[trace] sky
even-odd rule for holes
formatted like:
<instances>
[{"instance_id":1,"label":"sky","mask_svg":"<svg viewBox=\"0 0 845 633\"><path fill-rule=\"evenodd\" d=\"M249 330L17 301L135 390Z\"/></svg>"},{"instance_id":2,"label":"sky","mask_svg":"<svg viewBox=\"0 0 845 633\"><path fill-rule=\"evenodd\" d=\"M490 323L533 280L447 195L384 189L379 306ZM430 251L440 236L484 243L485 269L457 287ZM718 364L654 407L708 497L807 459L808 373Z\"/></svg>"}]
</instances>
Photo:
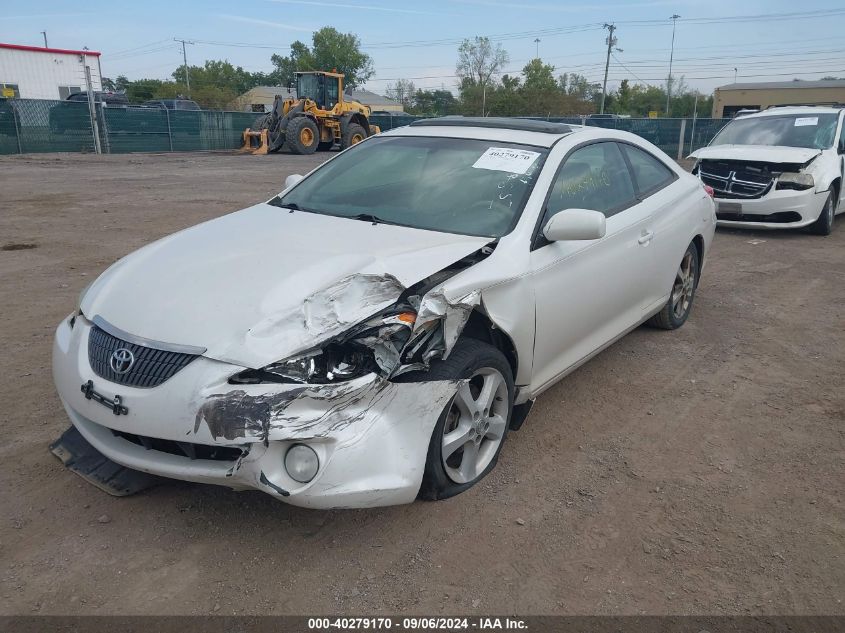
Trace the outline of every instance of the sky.
<instances>
[{"instance_id":1,"label":"sky","mask_svg":"<svg viewBox=\"0 0 845 633\"><path fill-rule=\"evenodd\" d=\"M707 94L716 87L738 81L743 82L818 79L826 75L845 77L845 7L840 0L806 0L799 4L785 0L613 0L603 3L555 0L427 0L240 0L236 1L90 0L83 3L51 0L1 0L0 5L0 42L41 46L46 30L49 47L100 50L103 74L108 77L165 78L182 62L182 47L173 38L190 40L186 48L189 65L201 65L205 59L225 59L250 71L272 71L271 54L287 55L291 43L297 39L310 44L312 32L326 25L359 35L363 50L373 58L376 75L364 87L379 93L400 78L410 79L419 88L456 89L455 64L460 40L482 34L501 44L511 58L504 70L516 75L537 53L544 62L555 66L556 74L575 72L601 83L607 52L605 23L615 23L617 42L610 63L608 86L612 90L626 77L632 83L661 84L668 74L673 29L671 15L677 15L672 76L683 76L688 86Z\"/></svg>"}]
</instances>

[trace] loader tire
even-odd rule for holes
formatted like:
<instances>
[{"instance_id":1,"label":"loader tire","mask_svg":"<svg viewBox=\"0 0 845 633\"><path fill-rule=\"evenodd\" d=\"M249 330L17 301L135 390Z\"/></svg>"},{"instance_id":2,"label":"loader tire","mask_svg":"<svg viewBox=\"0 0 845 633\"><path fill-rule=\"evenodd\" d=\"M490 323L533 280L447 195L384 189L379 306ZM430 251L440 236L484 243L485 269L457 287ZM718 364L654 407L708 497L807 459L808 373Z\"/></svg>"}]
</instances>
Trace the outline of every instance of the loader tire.
<instances>
[{"instance_id":1,"label":"loader tire","mask_svg":"<svg viewBox=\"0 0 845 633\"><path fill-rule=\"evenodd\" d=\"M365 129L360 125L355 123L351 123L346 126L342 136L341 149L346 149L366 139L368 135Z\"/></svg>"},{"instance_id":2,"label":"loader tire","mask_svg":"<svg viewBox=\"0 0 845 633\"><path fill-rule=\"evenodd\" d=\"M288 123L286 134L286 139L287 145L290 151L295 154L305 155L315 153L319 144L319 131L317 125L310 119L304 116L300 116L295 118Z\"/></svg>"}]
</instances>

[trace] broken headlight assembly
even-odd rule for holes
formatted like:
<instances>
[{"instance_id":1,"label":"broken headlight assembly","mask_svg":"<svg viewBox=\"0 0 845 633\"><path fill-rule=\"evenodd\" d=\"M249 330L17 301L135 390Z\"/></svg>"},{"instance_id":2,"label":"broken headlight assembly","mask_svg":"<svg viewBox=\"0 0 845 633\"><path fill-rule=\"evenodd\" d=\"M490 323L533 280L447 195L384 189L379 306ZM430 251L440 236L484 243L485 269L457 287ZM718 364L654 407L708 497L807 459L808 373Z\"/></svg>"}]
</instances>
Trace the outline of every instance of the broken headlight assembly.
<instances>
[{"instance_id":1,"label":"broken headlight assembly","mask_svg":"<svg viewBox=\"0 0 845 633\"><path fill-rule=\"evenodd\" d=\"M812 174L802 173L782 173L778 177L776 189L781 190L787 189L796 190L805 190L814 187L814 180Z\"/></svg>"},{"instance_id":2,"label":"broken headlight assembly","mask_svg":"<svg viewBox=\"0 0 845 633\"><path fill-rule=\"evenodd\" d=\"M381 371L388 375L399 364L400 356L411 336L417 313L407 308L394 307L354 327L345 334L330 341L318 348L293 357L270 364L260 369L246 369L228 379L230 384L298 383L324 384L347 381L371 373Z\"/></svg>"}]
</instances>

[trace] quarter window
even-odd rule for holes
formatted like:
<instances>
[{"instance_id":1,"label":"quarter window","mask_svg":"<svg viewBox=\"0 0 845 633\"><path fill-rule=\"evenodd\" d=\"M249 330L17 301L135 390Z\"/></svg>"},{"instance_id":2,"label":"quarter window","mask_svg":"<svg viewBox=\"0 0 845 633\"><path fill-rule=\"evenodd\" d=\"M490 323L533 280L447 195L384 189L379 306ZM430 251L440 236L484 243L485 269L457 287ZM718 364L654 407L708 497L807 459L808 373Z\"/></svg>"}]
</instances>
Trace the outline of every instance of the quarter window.
<instances>
[{"instance_id":1,"label":"quarter window","mask_svg":"<svg viewBox=\"0 0 845 633\"><path fill-rule=\"evenodd\" d=\"M630 162L636 186L641 196L649 195L673 182L674 174L664 163L641 149L628 145L623 145L623 150Z\"/></svg>"},{"instance_id":2,"label":"quarter window","mask_svg":"<svg viewBox=\"0 0 845 633\"><path fill-rule=\"evenodd\" d=\"M556 213L573 208L589 209L602 212L606 217L610 217L623 210L635 202L635 194L629 171L618 146L612 142L600 142L583 147L572 153L567 159L553 183L547 209L546 220Z\"/></svg>"}]
</instances>

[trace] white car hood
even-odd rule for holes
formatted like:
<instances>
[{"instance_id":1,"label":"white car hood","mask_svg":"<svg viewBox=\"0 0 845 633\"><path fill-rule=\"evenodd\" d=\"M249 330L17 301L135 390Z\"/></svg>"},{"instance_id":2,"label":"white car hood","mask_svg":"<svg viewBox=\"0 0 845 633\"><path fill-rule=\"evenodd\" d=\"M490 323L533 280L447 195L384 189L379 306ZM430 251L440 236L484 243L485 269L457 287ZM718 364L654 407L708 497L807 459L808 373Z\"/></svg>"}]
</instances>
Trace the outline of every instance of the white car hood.
<instances>
[{"instance_id":1,"label":"white car hood","mask_svg":"<svg viewBox=\"0 0 845 633\"><path fill-rule=\"evenodd\" d=\"M254 368L297 354L321 343L395 302L403 289L452 264L490 242L491 238L465 236L286 210L266 204L260 204L160 239L118 261L97 279L84 296L80 309L89 320L98 316L122 331L153 341L206 348L206 357Z\"/></svg>"},{"instance_id":2,"label":"white car hood","mask_svg":"<svg viewBox=\"0 0 845 633\"><path fill-rule=\"evenodd\" d=\"M701 148L690 154L690 158L701 159L734 160L747 161L757 161L773 163L792 163L803 164L820 154L822 150L781 146L749 145L718 145Z\"/></svg>"}]
</instances>

